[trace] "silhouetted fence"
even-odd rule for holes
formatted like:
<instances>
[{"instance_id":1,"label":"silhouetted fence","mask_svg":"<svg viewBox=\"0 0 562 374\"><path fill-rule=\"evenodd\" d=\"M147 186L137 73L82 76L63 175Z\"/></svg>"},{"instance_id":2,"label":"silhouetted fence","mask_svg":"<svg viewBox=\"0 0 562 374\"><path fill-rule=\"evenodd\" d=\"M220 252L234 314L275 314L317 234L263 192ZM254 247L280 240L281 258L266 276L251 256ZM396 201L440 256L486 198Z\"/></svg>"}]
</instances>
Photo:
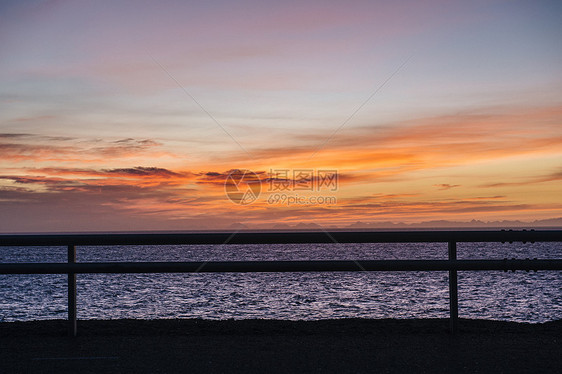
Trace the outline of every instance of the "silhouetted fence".
<instances>
[{"instance_id":1,"label":"silhouetted fence","mask_svg":"<svg viewBox=\"0 0 562 374\"><path fill-rule=\"evenodd\" d=\"M508 270L562 270L562 259L498 259L457 260L457 242L562 242L562 230L509 230L491 231L312 231L290 232L235 232L231 233L217 232L170 234L83 234L49 235L0 235L0 246L68 246L68 263L0 263L0 274L68 274L68 308L69 334L75 337L77 332L76 317L76 273L186 273L209 272L284 272L387 271L449 271L450 328L452 333L456 333L458 318L458 300L457 271ZM82 263L76 262L76 246L126 245L264 244L313 243L414 243L418 242L448 242L448 260L333 260L311 261L209 261L187 262L94 262Z\"/></svg>"}]
</instances>

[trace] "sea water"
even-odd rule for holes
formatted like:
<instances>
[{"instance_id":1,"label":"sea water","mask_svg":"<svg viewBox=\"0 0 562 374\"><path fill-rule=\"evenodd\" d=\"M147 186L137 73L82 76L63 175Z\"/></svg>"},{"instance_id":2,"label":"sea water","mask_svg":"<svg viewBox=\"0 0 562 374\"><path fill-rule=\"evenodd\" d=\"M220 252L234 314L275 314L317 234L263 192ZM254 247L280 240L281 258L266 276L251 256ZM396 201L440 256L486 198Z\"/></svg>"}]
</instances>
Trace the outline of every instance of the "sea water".
<instances>
[{"instance_id":1,"label":"sea water","mask_svg":"<svg viewBox=\"0 0 562 374\"><path fill-rule=\"evenodd\" d=\"M78 319L109 319L128 318L145 319L170 318L311 320L341 318L444 318L448 316L448 272L334 272L304 273L212 273L168 274L77 274ZM76 248L78 262L147 261L232 261L255 260L355 260L400 259L447 259L447 243L366 244L305 244L129 246L85 246ZM490 271L459 271L459 317L525 322L539 322L562 319L562 271L516 272ZM50 319L63 319L67 317L67 275L0 275L0 321L20 321ZM562 258L562 243L458 243L458 259ZM66 247L0 247L0 262L66 262Z\"/></svg>"}]
</instances>

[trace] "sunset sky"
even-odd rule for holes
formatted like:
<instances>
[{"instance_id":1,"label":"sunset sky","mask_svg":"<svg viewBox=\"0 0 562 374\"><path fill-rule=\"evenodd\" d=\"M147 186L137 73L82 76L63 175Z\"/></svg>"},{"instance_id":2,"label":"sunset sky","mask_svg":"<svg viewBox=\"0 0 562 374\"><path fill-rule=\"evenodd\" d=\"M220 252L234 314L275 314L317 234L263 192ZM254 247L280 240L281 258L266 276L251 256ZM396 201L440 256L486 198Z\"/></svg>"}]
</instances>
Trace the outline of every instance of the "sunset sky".
<instances>
[{"instance_id":1,"label":"sunset sky","mask_svg":"<svg viewBox=\"0 0 562 374\"><path fill-rule=\"evenodd\" d=\"M253 228L312 223L340 228L356 222L384 222L536 220L562 217L562 1L370 1L11 1L0 4L0 232L28 232L225 229L238 222ZM228 199L224 183L232 170L252 170L261 182L261 194L249 205ZM293 177L303 171L311 171L313 191L300 189ZM337 185L319 187L318 173L327 170L337 173ZM303 198L303 203L285 204L279 196Z\"/></svg>"}]
</instances>

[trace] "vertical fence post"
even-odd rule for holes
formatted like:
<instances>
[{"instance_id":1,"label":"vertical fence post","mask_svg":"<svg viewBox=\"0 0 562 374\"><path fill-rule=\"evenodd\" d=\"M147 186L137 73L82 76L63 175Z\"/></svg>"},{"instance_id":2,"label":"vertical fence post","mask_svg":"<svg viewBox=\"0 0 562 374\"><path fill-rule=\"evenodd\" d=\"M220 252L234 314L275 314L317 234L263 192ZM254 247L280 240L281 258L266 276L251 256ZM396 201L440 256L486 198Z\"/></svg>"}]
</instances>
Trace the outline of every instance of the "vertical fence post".
<instances>
[{"instance_id":1,"label":"vertical fence post","mask_svg":"<svg viewBox=\"0 0 562 374\"><path fill-rule=\"evenodd\" d=\"M449 287L450 309L450 332L455 335L457 331L458 319L458 289L457 274L457 270L449 270ZM448 260L457 260L457 242L448 242Z\"/></svg>"},{"instance_id":2,"label":"vertical fence post","mask_svg":"<svg viewBox=\"0 0 562 374\"><path fill-rule=\"evenodd\" d=\"M77 334L77 319L76 296L76 273L68 273L68 312L69 334L71 337L75 337ZM74 245L68 245L68 263L76 263L76 249Z\"/></svg>"}]
</instances>

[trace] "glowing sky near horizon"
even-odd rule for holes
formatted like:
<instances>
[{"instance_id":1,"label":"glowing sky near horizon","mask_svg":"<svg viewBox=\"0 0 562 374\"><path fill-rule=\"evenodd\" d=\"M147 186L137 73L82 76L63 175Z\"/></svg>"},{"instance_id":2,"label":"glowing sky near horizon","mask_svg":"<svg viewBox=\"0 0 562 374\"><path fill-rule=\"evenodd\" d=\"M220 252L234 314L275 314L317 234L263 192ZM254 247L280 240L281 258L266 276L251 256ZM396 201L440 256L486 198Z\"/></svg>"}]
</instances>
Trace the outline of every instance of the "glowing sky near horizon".
<instances>
[{"instance_id":1,"label":"glowing sky near horizon","mask_svg":"<svg viewBox=\"0 0 562 374\"><path fill-rule=\"evenodd\" d=\"M357 222L384 222L534 220L562 217L562 3L555 1L301 1L297 2L241 1L161 1L3 1L0 6L0 232L45 231L221 229L236 223L258 228L303 223L342 227ZM335 204L271 204L266 186L270 170L338 170L338 191L286 191L290 194L336 196ZM225 197L224 180L232 169L252 169L265 179L261 194L254 204L238 206Z\"/></svg>"}]
</instances>

